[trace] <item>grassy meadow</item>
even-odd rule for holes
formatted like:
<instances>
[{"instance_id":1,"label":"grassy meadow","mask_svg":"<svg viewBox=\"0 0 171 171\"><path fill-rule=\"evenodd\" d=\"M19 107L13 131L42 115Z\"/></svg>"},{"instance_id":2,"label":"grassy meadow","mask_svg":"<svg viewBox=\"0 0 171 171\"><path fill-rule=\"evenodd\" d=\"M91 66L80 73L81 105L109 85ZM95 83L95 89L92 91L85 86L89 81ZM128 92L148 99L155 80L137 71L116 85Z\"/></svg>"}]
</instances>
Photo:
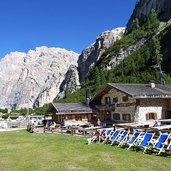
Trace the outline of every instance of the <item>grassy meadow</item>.
<instances>
[{"instance_id":1,"label":"grassy meadow","mask_svg":"<svg viewBox=\"0 0 171 171\"><path fill-rule=\"evenodd\" d=\"M144 154L141 152L136 152L113 146L98 144L86 145L86 137L80 137L64 135L50 134L41 134L29 133L23 130L23 131L4 132L0 132L0 171L68 171L72 170L85 171L132 171L154 171L166 171L171 170L171 158L156 156L154 155Z\"/></svg>"}]
</instances>

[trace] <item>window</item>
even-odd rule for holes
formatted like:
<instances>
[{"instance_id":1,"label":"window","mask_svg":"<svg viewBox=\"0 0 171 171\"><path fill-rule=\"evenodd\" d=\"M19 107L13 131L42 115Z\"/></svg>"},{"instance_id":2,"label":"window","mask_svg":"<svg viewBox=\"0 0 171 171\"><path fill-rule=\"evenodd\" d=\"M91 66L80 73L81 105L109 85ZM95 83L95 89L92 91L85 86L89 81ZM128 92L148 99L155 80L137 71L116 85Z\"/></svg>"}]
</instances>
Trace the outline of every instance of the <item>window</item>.
<instances>
[{"instance_id":1,"label":"window","mask_svg":"<svg viewBox=\"0 0 171 171\"><path fill-rule=\"evenodd\" d=\"M68 120L68 116L66 114L65 119L66 122Z\"/></svg>"},{"instance_id":2,"label":"window","mask_svg":"<svg viewBox=\"0 0 171 171\"><path fill-rule=\"evenodd\" d=\"M122 97L122 101L124 102L128 101L128 96L127 95Z\"/></svg>"},{"instance_id":3,"label":"window","mask_svg":"<svg viewBox=\"0 0 171 171\"><path fill-rule=\"evenodd\" d=\"M75 118L76 121L81 121L81 115L76 115Z\"/></svg>"},{"instance_id":4,"label":"window","mask_svg":"<svg viewBox=\"0 0 171 171\"><path fill-rule=\"evenodd\" d=\"M110 97L105 97L105 104L111 104Z\"/></svg>"},{"instance_id":5,"label":"window","mask_svg":"<svg viewBox=\"0 0 171 171\"><path fill-rule=\"evenodd\" d=\"M123 120L126 121L131 121L131 115L129 114L123 114L122 117Z\"/></svg>"},{"instance_id":6,"label":"window","mask_svg":"<svg viewBox=\"0 0 171 171\"><path fill-rule=\"evenodd\" d=\"M113 99L113 103L117 103L118 101L118 97L114 97Z\"/></svg>"},{"instance_id":7,"label":"window","mask_svg":"<svg viewBox=\"0 0 171 171\"><path fill-rule=\"evenodd\" d=\"M164 115L164 119L171 119L171 111L167 111Z\"/></svg>"},{"instance_id":8,"label":"window","mask_svg":"<svg viewBox=\"0 0 171 171\"><path fill-rule=\"evenodd\" d=\"M72 115L68 115L67 118L68 120L72 120L72 118L73 120Z\"/></svg>"},{"instance_id":9,"label":"window","mask_svg":"<svg viewBox=\"0 0 171 171\"><path fill-rule=\"evenodd\" d=\"M146 120L154 119L155 121L157 118L157 114L155 113L147 113L146 116Z\"/></svg>"},{"instance_id":10,"label":"window","mask_svg":"<svg viewBox=\"0 0 171 171\"><path fill-rule=\"evenodd\" d=\"M116 113L113 114L113 119L116 120L120 120L120 114Z\"/></svg>"}]
</instances>

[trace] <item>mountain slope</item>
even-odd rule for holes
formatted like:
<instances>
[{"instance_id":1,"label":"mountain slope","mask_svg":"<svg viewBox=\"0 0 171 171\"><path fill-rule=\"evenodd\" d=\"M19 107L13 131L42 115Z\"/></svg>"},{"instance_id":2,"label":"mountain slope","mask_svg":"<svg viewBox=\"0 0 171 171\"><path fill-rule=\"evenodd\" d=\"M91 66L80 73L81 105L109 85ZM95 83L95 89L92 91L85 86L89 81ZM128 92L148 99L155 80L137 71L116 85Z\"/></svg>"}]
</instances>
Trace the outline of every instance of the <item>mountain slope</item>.
<instances>
[{"instance_id":1,"label":"mountain slope","mask_svg":"<svg viewBox=\"0 0 171 171\"><path fill-rule=\"evenodd\" d=\"M91 66L97 63L101 57L102 53L110 46L115 42L120 39L121 39L125 31L125 28L121 27L119 28L117 28L110 31L106 31L100 34L97 38L95 42L91 45L83 50L79 57L78 62L78 69L80 81L82 83Z\"/></svg>"},{"instance_id":2,"label":"mountain slope","mask_svg":"<svg viewBox=\"0 0 171 171\"><path fill-rule=\"evenodd\" d=\"M74 53L75 52L64 50L66 49L54 48L40 47L35 50L36 51L30 50L27 54L18 52L13 52L5 56L5 58L1 59L0 64L0 93L2 98L0 100L0 107L4 108L4 107L12 109L24 108L29 106L30 108L37 107L41 106L46 103L52 102L53 100L59 92L59 88L61 84L65 78L68 70L71 65L77 66L78 54ZM78 83L79 80L75 81Z\"/></svg>"},{"instance_id":3,"label":"mountain slope","mask_svg":"<svg viewBox=\"0 0 171 171\"><path fill-rule=\"evenodd\" d=\"M89 70L87 75L86 75L83 83L81 89L82 92L89 91L91 97L108 82L131 83L148 83L152 80L158 83L164 83L171 84L171 58L170 51L171 43L169 37L171 37L171 23L169 19L171 18L170 7L171 1L148 0L140 0L136 6L132 15L127 25L126 32L122 38L111 45L102 53L100 59ZM76 92L73 96L73 98L78 97ZM70 100L71 102L72 97L69 95ZM65 98L65 103L67 100ZM84 97L84 93L82 94Z\"/></svg>"},{"instance_id":4,"label":"mountain slope","mask_svg":"<svg viewBox=\"0 0 171 171\"><path fill-rule=\"evenodd\" d=\"M129 20L125 34L125 28L118 28L111 31L104 32L98 37L94 43L82 51L81 55L79 56L73 52L69 52L65 50L54 48L45 48L47 47L38 48L34 51L29 51L27 54L23 53L13 53L5 57L0 63L0 80L2 83L0 86L0 92L4 98L0 99L0 107L16 108L27 107L28 103L30 107L36 107L41 106L45 103L51 102L57 95L57 99L65 95L65 99L61 100L67 102L85 101L85 91L92 96L105 84L109 82L136 83L147 83L153 80L158 83L164 83L164 79L167 83L171 83L171 49L171 38L171 25L169 20L171 17L171 0L139 0ZM74 93L79 85L79 79L81 83L81 89ZM157 15L159 18L161 22L157 19ZM68 94L69 90L72 94ZM78 72L77 69L77 63L78 65Z\"/></svg>"},{"instance_id":5,"label":"mountain slope","mask_svg":"<svg viewBox=\"0 0 171 171\"><path fill-rule=\"evenodd\" d=\"M141 0L137 1L135 8L127 24L127 30L129 30L130 31L133 25L133 21L136 17L137 18L141 19L146 20L147 16L148 18L152 9L153 9L157 12L159 20L163 22L167 22L171 17L171 1L169 0Z\"/></svg>"}]
</instances>

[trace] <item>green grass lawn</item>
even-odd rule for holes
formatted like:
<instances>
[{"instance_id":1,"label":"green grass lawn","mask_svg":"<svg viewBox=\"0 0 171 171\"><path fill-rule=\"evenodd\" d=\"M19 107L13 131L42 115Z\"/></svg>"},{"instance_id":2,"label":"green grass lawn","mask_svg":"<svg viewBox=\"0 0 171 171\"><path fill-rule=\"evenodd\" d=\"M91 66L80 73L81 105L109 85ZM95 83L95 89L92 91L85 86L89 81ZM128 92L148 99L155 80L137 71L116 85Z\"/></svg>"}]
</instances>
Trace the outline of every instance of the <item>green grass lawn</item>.
<instances>
[{"instance_id":1,"label":"green grass lawn","mask_svg":"<svg viewBox=\"0 0 171 171\"><path fill-rule=\"evenodd\" d=\"M0 171L32 171L36 170L41 171L48 171L46 170L55 171L75 170L86 171L129 171L127 170L134 171L140 170L143 171L153 171L151 170L167 171L171 170L171 158L161 157L153 155L145 154L141 152L136 152L113 146L95 144L89 145L85 144L87 138L83 137L79 137L63 135L51 134L32 134L25 131L17 131L13 132L0 132Z\"/></svg>"}]
</instances>

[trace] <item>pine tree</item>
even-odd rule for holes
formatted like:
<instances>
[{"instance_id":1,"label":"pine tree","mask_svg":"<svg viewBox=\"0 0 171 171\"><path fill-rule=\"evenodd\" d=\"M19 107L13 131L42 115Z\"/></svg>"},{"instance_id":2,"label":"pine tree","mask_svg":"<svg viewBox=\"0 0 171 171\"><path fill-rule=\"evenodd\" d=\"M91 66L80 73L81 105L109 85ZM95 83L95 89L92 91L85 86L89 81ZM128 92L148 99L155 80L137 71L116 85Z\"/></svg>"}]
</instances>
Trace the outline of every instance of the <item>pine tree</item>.
<instances>
[{"instance_id":1,"label":"pine tree","mask_svg":"<svg viewBox=\"0 0 171 171\"><path fill-rule=\"evenodd\" d=\"M132 31L134 31L140 29L139 21L138 18L135 18L133 21Z\"/></svg>"},{"instance_id":2,"label":"pine tree","mask_svg":"<svg viewBox=\"0 0 171 171\"><path fill-rule=\"evenodd\" d=\"M153 9L152 9L149 17L147 21L147 31L149 35L154 34L156 34L159 30L160 21L158 19L156 11Z\"/></svg>"},{"instance_id":3,"label":"pine tree","mask_svg":"<svg viewBox=\"0 0 171 171\"><path fill-rule=\"evenodd\" d=\"M101 69L100 72L101 85L107 84L105 83L107 82L106 79L105 72Z\"/></svg>"},{"instance_id":4,"label":"pine tree","mask_svg":"<svg viewBox=\"0 0 171 171\"><path fill-rule=\"evenodd\" d=\"M152 39L151 47L152 51L151 50L152 61L152 65L155 69L156 68L161 66L162 57L161 50L160 42L157 36L156 38L155 35Z\"/></svg>"},{"instance_id":5,"label":"pine tree","mask_svg":"<svg viewBox=\"0 0 171 171\"><path fill-rule=\"evenodd\" d=\"M98 67L95 68L94 77L95 89L98 89L100 85L101 80L100 77L100 72Z\"/></svg>"},{"instance_id":6,"label":"pine tree","mask_svg":"<svg viewBox=\"0 0 171 171\"><path fill-rule=\"evenodd\" d=\"M164 81L163 78L163 73L161 67L162 58L161 49L160 41L159 41L158 37L155 37L155 35L152 39L152 54L151 52L152 58L152 67L158 71L159 75L159 78L162 85Z\"/></svg>"},{"instance_id":7,"label":"pine tree","mask_svg":"<svg viewBox=\"0 0 171 171\"><path fill-rule=\"evenodd\" d=\"M89 76L86 76L82 84L82 87L85 88L88 86L89 86L90 82L89 78L87 77Z\"/></svg>"},{"instance_id":8,"label":"pine tree","mask_svg":"<svg viewBox=\"0 0 171 171\"><path fill-rule=\"evenodd\" d=\"M144 51L145 63L149 64L147 63L149 63L150 55L150 50L148 46L147 45L145 52Z\"/></svg>"},{"instance_id":9,"label":"pine tree","mask_svg":"<svg viewBox=\"0 0 171 171\"><path fill-rule=\"evenodd\" d=\"M108 70L107 73L107 78L106 76L107 82L114 82L112 81L113 79L113 70Z\"/></svg>"},{"instance_id":10,"label":"pine tree","mask_svg":"<svg viewBox=\"0 0 171 171\"><path fill-rule=\"evenodd\" d=\"M67 86L64 91L64 98L67 98L69 94L69 91Z\"/></svg>"}]
</instances>

